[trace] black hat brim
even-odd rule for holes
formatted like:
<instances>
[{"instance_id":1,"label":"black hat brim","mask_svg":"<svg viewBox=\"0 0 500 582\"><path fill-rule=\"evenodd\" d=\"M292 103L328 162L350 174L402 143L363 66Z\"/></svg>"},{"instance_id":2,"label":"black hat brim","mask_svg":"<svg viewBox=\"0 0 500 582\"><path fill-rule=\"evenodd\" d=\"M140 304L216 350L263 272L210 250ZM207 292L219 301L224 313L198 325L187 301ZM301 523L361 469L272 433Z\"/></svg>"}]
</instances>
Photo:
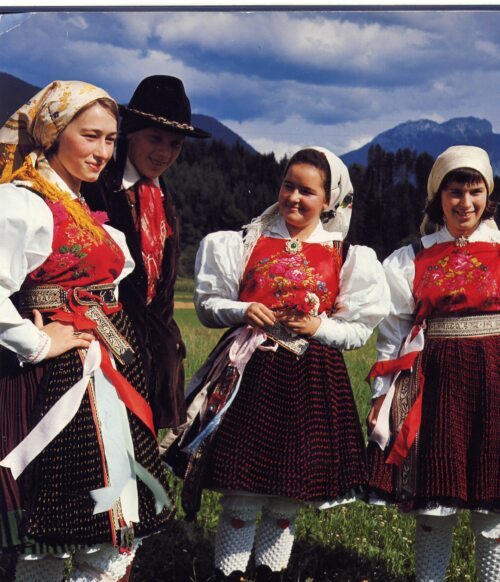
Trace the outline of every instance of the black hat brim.
<instances>
[{"instance_id":1,"label":"black hat brim","mask_svg":"<svg viewBox=\"0 0 500 582\"><path fill-rule=\"evenodd\" d=\"M210 138L211 134L200 128L185 124L181 124L135 110L132 110L124 105L119 105L119 111L123 118L122 125L126 133L131 133L149 127L155 127L188 137L202 139Z\"/></svg>"}]
</instances>

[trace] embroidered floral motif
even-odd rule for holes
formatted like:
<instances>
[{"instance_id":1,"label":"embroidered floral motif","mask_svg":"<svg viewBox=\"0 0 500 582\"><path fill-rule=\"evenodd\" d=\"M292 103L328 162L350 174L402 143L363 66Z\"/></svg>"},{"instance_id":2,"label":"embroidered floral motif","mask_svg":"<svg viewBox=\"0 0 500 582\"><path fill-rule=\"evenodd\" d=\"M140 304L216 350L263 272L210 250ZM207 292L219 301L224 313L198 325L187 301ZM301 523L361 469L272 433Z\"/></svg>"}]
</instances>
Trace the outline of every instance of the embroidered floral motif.
<instances>
[{"instance_id":1,"label":"embroidered floral motif","mask_svg":"<svg viewBox=\"0 0 500 582\"><path fill-rule=\"evenodd\" d=\"M101 225L105 224L105 223L109 222L109 218L107 213L104 211L91 211L90 213L96 222Z\"/></svg>"},{"instance_id":2,"label":"embroidered floral motif","mask_svg":"<svg viewBox=\"0 0 500 582\"><path fill-rule=\"evenodd\" d=\"M467 288L473 287L478 292L487 291L490 296L497 296L498 292L497 287L497 282L488 269L488 267L480 262L476 257L472 255L464 248L457 248L449 254L439 259L435 265L428 266L423 278L424 286L437 287L446 292L447 295L452 297L467 293Z\"/></svg>"},{"instance_id":3,"label":"embroidered floral motif","mask_svg":"<svg viewBox=\"0 0 500 582\"><path fill-rule=\"evenodd\" d=\"M302 251L296 251L290 254L285 244L285 252L279 252L260 260L253 269L249 271L246 278L247 282L252 279L260 287L269 287L273 292L276 302L271 305L271 309L281 309L294 310L306 313L317 314L322 303L329 303L330 299L328 285L321 277L316 268L311 265Z\"/></svg>"},{"instance_id":4,"label":"embroidered floral motif","mask_svg":"<svg viewBox=\"0 0 500 582\"><path fill-rule=\"evenodd\" d=\"M92 278L96 269L95 264L87 262L87 256L95 247L95 241L90 233L76 224L68 214L67 210L61 202L49 203L54 217L54 241L53 251L47 263L35 270L31 275L33 280L41 282L46 276L49 263L51 268L55 267L59 273L68 273L71 280ZM106 212L92 212L92 216L96 222L102 225L108 218ZM104 241L107 245L116 248L120 252L116 244L109 236ZM64 236L60 238L58 234L64 232Z\"/></svg>"}]
</instances>

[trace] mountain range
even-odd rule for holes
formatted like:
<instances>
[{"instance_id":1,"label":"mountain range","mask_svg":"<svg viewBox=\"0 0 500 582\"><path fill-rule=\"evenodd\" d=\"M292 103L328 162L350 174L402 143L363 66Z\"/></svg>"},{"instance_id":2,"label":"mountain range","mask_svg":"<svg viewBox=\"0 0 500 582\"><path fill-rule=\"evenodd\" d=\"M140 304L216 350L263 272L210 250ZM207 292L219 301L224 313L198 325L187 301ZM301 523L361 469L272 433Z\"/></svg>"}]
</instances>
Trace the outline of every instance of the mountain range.
<instances>
[{"instance_id":1,"label":"mountain range","mask_svg":"<svg viewBox=\"0 0 500 582\"><path fill-rule=\"evenodd\" d=\"M426 152L435 158L440 152L453 145L469 145L478 146L488 151L495 174L500 176L500 135L493 132L492 125L488 120L471 117L457 117L441 123L426 119L405 122L379 134L368 143L358 149L340 156L348 166L355 163L366 165L369 148L374 145L380 145L385 152L393 152L406 148L421 153Z\"/></svg>"},{"instance_id":2,"label":"mountain range","mask_svg":"<svg viewBox=\"0 0 500 582\"><path fill-rule=\"evenodd\" d=\"M369 148L378 143L386 152L395 152L399 149L407 148L418 153L426 152L435 157L449 146L461 144L480 146L488 151L495 174L500 176L500 134L494 134L490 120L471 117L457 117L441 123L426 119L402 123L377 135L369 142L358 149L346 153L341 156L346 165L358 164L366 166ZM37 92L39 88L9 74L0 72L0 127L13 112ZM192 114L192 124L212 133L212 139L220 140L230 147L238 143L246 150L252 153L258 153L243 138L213 117L201 114Z\"/></svg>"}]
</instances>

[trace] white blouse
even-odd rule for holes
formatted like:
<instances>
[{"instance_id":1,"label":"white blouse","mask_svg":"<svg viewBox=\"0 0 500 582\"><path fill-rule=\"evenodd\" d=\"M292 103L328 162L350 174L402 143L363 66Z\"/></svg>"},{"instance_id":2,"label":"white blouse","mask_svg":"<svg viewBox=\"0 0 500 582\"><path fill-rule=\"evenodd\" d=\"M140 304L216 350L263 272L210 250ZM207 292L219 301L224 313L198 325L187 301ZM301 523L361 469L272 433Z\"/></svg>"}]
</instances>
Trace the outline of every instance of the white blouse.
<instances>
[{"instance_id":1,"label":"white blouse","mask_svg":"<svg viewBox=\"0 0 500 582\"><path fill-rule=\"evenodd\" d=\"M394 359L398 357L399 351L413 324L414 319L415 303L413 296L413 287L415 272L414 259L415 255L411 244L395 251L382 263L390 290L390 313L379 326L379 334L377 344L377 360L383 360ZM500 232L488 226L483 221L469 238L470 242L500 242ZM421 241L424 248L429 248L435 244L453 241L454 238L445 227L435 233L422 237ZM387 394L391 381L390 376L376 377L373 386L373 398Z\"/></svg>"},{"instance_id":2,"label":"white blouse","mask_svg":"<svg viewBox=\"0 0 500 582\"><path fill-rule=\"evenodd\" d=\"M27 275L44 263L52 251L53 225L53 216L48 206L37 194L26 188L10 183L0 185L0 249L0 345L12 350L22 358L35 362L43 360L51 346L46 334L37 328L31 320L22 317L12 303L10 296L19 290ZM125 254L125 267L115 282L116 284L133 270L134 262L127 247L124 234L108 225L103 225ZM67 192L67 186L61 181L61 185Z\"/></svg>"},{"instance_id":3,"label":"white blouse","mask_svg":"<svg viewBox=\"0 0 500 582\"><path fill-rule=\"evenodd\" d=\"M369 338L374 329L389 312L390 295L381 265L372 249L364 246L351 245L341 270L339 292L335 305L335 312L330 318L321 313L321 324L313 337L321 343L335 347L341 350L350 350L363 346ZM220 231L208 235L202 241L196 257L195 272L195 306L198 315L203 324L209 327L228 327L244 323L246 311L250 303L238 300L240 283L245 269L242 232L228 231ZM321 243L339 239L336 233L327 232L320 222L306 242L313 243ZM291 239L284 220L280 218L263 233L267 237Z\"/></svg>"}]
</instances>

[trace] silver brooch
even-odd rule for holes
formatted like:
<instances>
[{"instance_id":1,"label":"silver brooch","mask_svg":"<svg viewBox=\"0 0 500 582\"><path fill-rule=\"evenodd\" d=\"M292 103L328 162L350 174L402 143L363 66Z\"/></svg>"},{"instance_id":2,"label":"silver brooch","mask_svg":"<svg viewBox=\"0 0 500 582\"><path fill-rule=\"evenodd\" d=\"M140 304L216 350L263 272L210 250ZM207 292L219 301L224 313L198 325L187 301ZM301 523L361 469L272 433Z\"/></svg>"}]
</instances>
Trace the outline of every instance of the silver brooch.
<instances>
[{"instance_id":1,"label":"silver brooch","mask_svg":"<svg viewBox=\"0 0 500 582\"><path fill-rule=\"evenodd\" d=\"M455 244L456 246L461 248L465 246L469 243L469 239L463 235L462 235L455 239Z\"/></svg>"},{"instance_id":2,"label":"silver brooch","mask_svg":"<svg viewBox=\"0 0 500 582\"><path fill-rule=\"evenodd\" d=\"M301 241L296 238L293 238L289 240L288 239L285 245L285 250L290 253L294 254L300 252L302 249L302 245Z\"/></svg>"}]
</instances>

